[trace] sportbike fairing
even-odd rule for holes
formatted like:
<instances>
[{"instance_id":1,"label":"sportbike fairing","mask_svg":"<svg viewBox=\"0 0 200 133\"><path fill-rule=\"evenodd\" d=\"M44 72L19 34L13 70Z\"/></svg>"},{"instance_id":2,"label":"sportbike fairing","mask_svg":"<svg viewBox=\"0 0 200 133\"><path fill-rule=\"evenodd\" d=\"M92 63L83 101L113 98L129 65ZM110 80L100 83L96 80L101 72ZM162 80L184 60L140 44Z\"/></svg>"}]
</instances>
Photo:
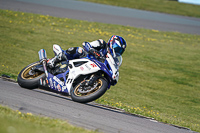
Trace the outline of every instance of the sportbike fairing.
<instances>
[{"instance_id":1,"label":"sportbike fairing","mask_svg":"<svg viewBox=\"0 0 200 133\"><path fill-rule=\"evenodd\" d=\"M47 72L46 68L44 68L46 75L47 80L40 80L40 85L47 85L52 89L60 92L64 92L69 94L70 96L70 91L73 87L73 84L76 79L80 76L82 75L86 75L95 73L99 71L103 71L105 78L109 81L108 88L110 88L110 85L114 85L117 83L119 74L118 70L120 65L121 65L122 59L121 55L113 59L113 57L109 54L107 54L105 62L103 63L97 60L90 56L88 56L85 58L70 60L69 59L68 70L63 73L56 75L50 74L52 73ZM40 50L39 52L40 60L42 60L46 59L46 53L44 50Z\"/></svg>"},{"instance_id":2,"label":"sportbike fairing","mask_svg":"<svg viewBox=\"0 0 200 133\"><path fill-rule=\"evenodd\" d=\"M96 72L100 70L100 68L93 62L88 59L76 59L74 60L70 60L69 62L69 66L66 72L56 75L51 75L53 74L49 73L48 74L47 80L49 81L49 87L54 90L56 90L60 92L65 92L70 94L70 90L71 90L73 86L72 86L75 79L81 75L88 75L88 74Z\"/></svg>"}]
</instances>

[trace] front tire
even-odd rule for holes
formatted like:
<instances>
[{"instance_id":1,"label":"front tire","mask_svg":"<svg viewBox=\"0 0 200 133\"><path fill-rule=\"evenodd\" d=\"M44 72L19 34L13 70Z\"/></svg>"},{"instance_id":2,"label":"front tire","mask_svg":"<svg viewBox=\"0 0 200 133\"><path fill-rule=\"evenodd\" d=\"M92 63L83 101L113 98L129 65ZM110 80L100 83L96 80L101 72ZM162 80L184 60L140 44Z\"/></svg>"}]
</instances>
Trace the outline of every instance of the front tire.
<instances>
[{"instance_id":1,"label":"front tire","mask_svg":"<svg viewBox=\"0 0 200 133\"><path fill-rule=\"evenodd\" d=\"M43 72L36 72L32 71L32 69L35 65L36 66L40 64L39 60L38 62L35 62L27 66L23 69L21 71L18 76L17 81L20 86L24 88L31 89L37 88L39 85L39 79L43 78L45 77L45 73Z\"/></svg>"},{"instance_id":2,"label":"front tire","mask_svg":"<svg viewBox=\"0 0 200 133\"><path fill-rule=\"evenodd\" d=\"M71 91L71 96L72 100L80 103L87 103L95 100L102 96L106 91L108 87L108 84L106 80L102 77L98 78L95 82L98 84L96 88L93 90L87 93L82 93L78 90L80 90L80 83L75 86Z\"/></svg>"}]
</instances>

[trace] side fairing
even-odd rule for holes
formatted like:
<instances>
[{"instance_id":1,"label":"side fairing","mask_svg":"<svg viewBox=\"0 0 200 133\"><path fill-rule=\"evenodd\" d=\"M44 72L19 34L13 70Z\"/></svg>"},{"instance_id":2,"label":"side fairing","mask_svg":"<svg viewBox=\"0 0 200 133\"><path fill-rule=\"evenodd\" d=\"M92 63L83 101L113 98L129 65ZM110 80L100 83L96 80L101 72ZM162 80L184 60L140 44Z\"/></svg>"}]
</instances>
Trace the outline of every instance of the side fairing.
<instances>
[{"instance_id":1,"label":"side fairing","mask_svg":"<svg viewBox=\"0 0 200 133\"><path fill-rule=\"evenodd\" d=\"M81 75L85 75L89 74L94 73L100 70L100 68L93 62L87 59L77 59L75 60L70 60L69 63L69 75L67 79L66 78L66 83L65 83L69 93L70 93L71 88L73 87L72 84L76 78L80 76Z\"/></svg>"},{"instance_id":2,"label":"side fairing","mask_svg":"<svg viewBox=\"0 0 200 133\"><path fill-rule=\"evenodd\" d=\"M73 60L70 60L69 62L69 66L67 71L66 72L55 76L49 73L48 75L48 79L49 83L48 83L51 89L61 92L65 92L69 94L70 96L70 90L71 90L73 86L72 85L75 79L81 75L86 75L92 73L94 73L100 70L100 68L93 62L87 59L77 59ZM62 77L63 81L60 80ZM67 77L65 76L68 75Z\"/></svg>"},{"instance_id":3,"label":"side fairing","mask_svg":"<svg viewBox=\"0 0 200 133\"><path fill-rule=\"evenodd\" d=\"M49 86L50 88L59 92L64 92L68 93L68 90L66 90L66 86L65 83L58 78L60 76L56 75L58 76L51 75L53 74L48 73L48 78L47 76Z\"/></svg>"}]
</instances>

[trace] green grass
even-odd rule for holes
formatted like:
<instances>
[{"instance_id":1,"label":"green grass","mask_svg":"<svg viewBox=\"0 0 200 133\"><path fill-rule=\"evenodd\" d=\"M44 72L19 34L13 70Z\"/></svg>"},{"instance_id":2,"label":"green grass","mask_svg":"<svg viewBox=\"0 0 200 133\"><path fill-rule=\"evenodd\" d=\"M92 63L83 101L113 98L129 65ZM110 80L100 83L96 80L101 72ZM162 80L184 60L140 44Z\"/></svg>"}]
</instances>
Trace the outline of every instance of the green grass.
<instances>
[{"instance_id":1,"label":"green grass","mask_svg":"<svg viewBox=\"0 0 200 133\"><path fill-rule=\"evenodd\" d=\"M147 10L152 11L165 13L172 14L187 16L194 17L200 17L200 5L194 5L190 4L180 3L178 1L174 0L122 0L124 1L120 0L83 0L81 1L86 1L91 2L104 4L116 6L132 8L143 10Z\"/></svg>"},{"instance_id":2,"label":"green grass","mask_svg":"<svg viewBox=\"0 0 200 133\"><path fill-rule=\"evenodd\" d=\"M74 46L81 46L82 42L87 41L92 41L101 38L107 41L113 34L123 36L126 40L128 45L123 57L123 62L120 71L119 83L107 91L105 95L95 102L116 107L121 108L129 112L154 118L160 121L186 127L196 131L200 131L200 96L199 98L200 90L200 59L200 36L198 35L184 34L176 32L163 32L155 30L148 30L126 26L98 23L62 18L18 12L6 10L0 10L0 47L1 45L0 54L0 74L10 74L14 79L22 68L33 62L38 61L38 51L43 48L46 49L48 58L53 57L52 44L57 43L64 49Z\"/></svg>"},{"instance_id":3,"label":"green grass","mask_svg":"<svg viewBox=\"0 0 200 133\"><path fill-rule=\"evenodd\" d=\"M67 121L56 119L52 119L47 117L43 117L34 115L31 113L23 113L17 110L18 111L14 111L6 107L4 107L0 105L0 122L1 120L0 127L0 132L3 133L46 133L89 133L95 133L95 131L91 131L81 128L76 127L71 125L67 123Z\"/></svg>"}]
</instances>

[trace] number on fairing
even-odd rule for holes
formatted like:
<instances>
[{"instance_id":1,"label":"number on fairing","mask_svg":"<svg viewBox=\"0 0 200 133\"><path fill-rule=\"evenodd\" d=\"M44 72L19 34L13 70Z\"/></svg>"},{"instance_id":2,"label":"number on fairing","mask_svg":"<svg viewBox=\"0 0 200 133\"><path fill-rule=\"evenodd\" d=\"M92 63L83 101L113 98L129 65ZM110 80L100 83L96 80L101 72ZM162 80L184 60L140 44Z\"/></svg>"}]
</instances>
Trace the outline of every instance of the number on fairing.
<instances>
[{"instance_id":1,"label":"number on fairing","mask_svg":"<svg viewBox=\"0 0 200 133\"><path fill-rule=\"evenodd\" d=\"M69 84L70 83L71 84L73 80L74 79L68 79L66 83Z\"/></svg>"}]
</instances>

